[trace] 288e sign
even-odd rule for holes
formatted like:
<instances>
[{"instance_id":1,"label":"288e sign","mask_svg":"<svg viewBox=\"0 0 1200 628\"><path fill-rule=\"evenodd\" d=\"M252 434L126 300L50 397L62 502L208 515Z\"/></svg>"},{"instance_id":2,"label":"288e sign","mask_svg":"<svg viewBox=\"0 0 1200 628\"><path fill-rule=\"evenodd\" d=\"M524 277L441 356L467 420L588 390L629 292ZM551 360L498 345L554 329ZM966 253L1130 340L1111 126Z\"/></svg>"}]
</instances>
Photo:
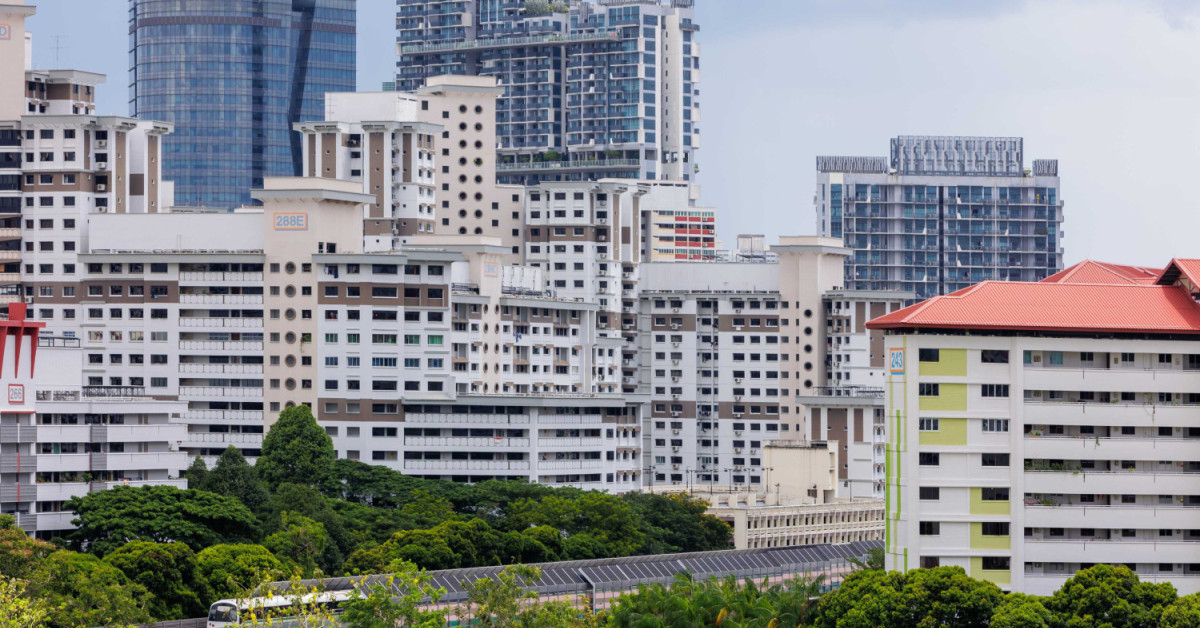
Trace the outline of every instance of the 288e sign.
<instances>
[{"instance_id":1,"label":"288e sign","mask_svg":"<svg viewBox=\"0 0 1200 628\"><path fill-rule=\"evenodd\" d=\"M283 230L298 230L303 231L308 229L307 213L293 212L295 213L274 213L273 229L278 231Z\"/></svg>"}]
</instances>

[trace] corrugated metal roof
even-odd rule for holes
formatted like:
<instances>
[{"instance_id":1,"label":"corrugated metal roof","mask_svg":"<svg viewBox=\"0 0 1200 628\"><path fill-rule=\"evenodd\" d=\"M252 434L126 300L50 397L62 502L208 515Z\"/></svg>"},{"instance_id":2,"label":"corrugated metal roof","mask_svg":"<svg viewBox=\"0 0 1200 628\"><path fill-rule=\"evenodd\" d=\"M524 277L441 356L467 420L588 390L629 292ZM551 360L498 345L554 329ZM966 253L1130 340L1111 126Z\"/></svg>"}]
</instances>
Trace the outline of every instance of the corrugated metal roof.
<instances>
[{"instance_id":1,"label":"corrugated metal roof","mask_svg":"<svg viewBox=\"0 0 1200 628\"><path fill-rule=\"evenodd\" d=\"M1200 307L1182 287L1138 284L1098 284L1003 282L988 281L951 294L937 297L872 320L866 326L873 329L910 328L992 329L1133 333L1169 333L1200 334Z\"/></svg>"},{"instance_id":2,"label":"corrugated metal roof","mask_svg":"<svg viewBox=\"0 0 1200 628\"><path fill-rule=\"evenodd\" d=\"M1200 288L1200 284L1197 280L1200 276L1200 260L1194 259L1185 259L1175 258L1156 276L1156 282L1160 285L1173 285L1181 278L1186 279L1190 284L1189 288L1193 290Z\"/></svg>"},{"instance_id":3,"label":"corrugated metal roof","mask_svg":"<svg viewBox=\"0 0 1200 628\"><path fill-rule=\"evenodd\" d=\"M1104 284L1153 284L1161 275L1162 270L1142 267L1112 264L1090 260L1085 260L1043 279L1042 283Z\"/></svg>"}]
</instances>

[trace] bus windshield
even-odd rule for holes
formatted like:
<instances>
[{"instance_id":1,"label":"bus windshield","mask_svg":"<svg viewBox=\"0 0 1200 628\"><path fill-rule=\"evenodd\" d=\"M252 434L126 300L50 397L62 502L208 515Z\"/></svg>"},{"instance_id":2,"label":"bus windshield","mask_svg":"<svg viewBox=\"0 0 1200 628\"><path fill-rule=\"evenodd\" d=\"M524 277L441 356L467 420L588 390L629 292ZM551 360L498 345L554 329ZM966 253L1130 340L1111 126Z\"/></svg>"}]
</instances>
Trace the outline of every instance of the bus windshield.
<instances>
[{"instance_id":1,"label":"bus windshield","mask_svg":"<svg viewBox=\"0 0 1200 628\"><path fill-rule=\"evenodd\" d=\"M208 621L212 622L231 623L236 623L238 614L236 606L226 603L218 603L211 606Z\"/></svg>"}]
</instances>

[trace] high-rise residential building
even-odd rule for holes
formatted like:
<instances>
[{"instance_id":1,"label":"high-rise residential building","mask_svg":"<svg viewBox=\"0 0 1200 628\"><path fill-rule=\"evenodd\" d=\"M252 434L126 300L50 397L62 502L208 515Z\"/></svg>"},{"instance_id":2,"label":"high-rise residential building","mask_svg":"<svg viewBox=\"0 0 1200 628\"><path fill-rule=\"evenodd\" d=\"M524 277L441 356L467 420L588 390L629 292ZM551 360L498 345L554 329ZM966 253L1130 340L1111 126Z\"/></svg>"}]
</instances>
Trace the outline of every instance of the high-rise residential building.
<instances>
[{"instance_id":1,"label":"high-rise residential building","mask_svg":"<svg viewBox=\"0 0 1200 628\"><path fill-rule=\"evenodd\" d=\"M1200 378L1200 307L1195 300L1200 278L1200 260L1175 260L1159 271L1084 261L1041 282L987 282L873 319L867 326L887 332L887 561L889 570L953 565L1012 590L1045 596L1056 590L1079 569L1100 563L1129 565L1143 581L1172 583L1182 594L1200 590L1200 534L1195 525L1200 502L1196 489L1200 463L1195 444L1200 436L1195 420Z\"/></svg>"},{"instance_id":2,"label":"high-rise residential building","mask_svg":"<svg viewBox=\"0 0 1200 628\"><path fill-rule=\"evenodd\" d=\"M356 0L231 0L223 2L179 2L175 0L130 0L130 116L176 123L177 133L164 143L164 174L176 182L176 205L231 208L251 203L250 190L261 187L264 177L299 175L301 154L300 137L291 130L294 122L323 119L323 93L356 89Z\"/></svg>"},{"instance_id":3,"label":"high-rise residential building","mask_svg":"<svg viewBox=\"0 0 1200 628\"><path fill-rule=\"evenodd\" d=\"M699 170L695 157L700 144L699 55L693 0L596 0L532 3L521 0L469 0L458 2L429 2L425 0L397 0L397 90L416 92L429 77L450 74L494 76L504 89L496 108L497 169L502 183L532 184L541 181L581 181L607 178L691 180Z\"/></svg>"},{"instance_id":4,"label":"high-rise residential building","mask_svg":"<svg viewBox=\"0 0 1200 628\"><path fill-rule=\"evenodd\" d=\"M818 234L840 239L854 252L845 261L845 289L913 292L918 300L952 292L986 280L1037 281L1063 268L1062 230L1063 213L1057 160L1033 160L1031 169L1025 169L1022 137L900 136L892 139L889 157L818 156L815 201Z\"/></svg>"}]
</instances>

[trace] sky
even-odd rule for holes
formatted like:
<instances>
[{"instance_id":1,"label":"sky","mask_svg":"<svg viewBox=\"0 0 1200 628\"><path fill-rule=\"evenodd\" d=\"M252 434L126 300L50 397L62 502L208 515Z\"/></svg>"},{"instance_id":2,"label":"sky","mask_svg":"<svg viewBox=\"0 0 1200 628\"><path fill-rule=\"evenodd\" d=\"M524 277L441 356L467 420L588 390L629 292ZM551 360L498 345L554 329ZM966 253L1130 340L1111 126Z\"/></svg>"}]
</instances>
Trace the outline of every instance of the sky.
<instances>
[{"instance_id":1,"label":"sky","mask_svg":"<svg viewBox=\"0 0 1200 628\"><path fill-rule=\"evenodd\" d=\"M1036 158L1058 158L1064 212L1066 263L1087 259L1162 267L1172 257L1200 257L1189 244L1200 230L1200 195L1188 192L1200 160L1200 4L1191 0L989 0L697 0L701 62L700 176L703 205L717 207L720 238L730 245L738 233L764 233L770 243L780 235L814 234L813 194L816 155L887 155L889 137L902 134L1024 136L1026 167ZM66 67L105 73L110 81L98 91L98 112L124 115L128 112L127 0L26 0L39 8L29 24L35 35L35 65ZM384 0L358 1L358 89L377 90L394 68L394 3Z\"/></svg>"}]
</instances>

